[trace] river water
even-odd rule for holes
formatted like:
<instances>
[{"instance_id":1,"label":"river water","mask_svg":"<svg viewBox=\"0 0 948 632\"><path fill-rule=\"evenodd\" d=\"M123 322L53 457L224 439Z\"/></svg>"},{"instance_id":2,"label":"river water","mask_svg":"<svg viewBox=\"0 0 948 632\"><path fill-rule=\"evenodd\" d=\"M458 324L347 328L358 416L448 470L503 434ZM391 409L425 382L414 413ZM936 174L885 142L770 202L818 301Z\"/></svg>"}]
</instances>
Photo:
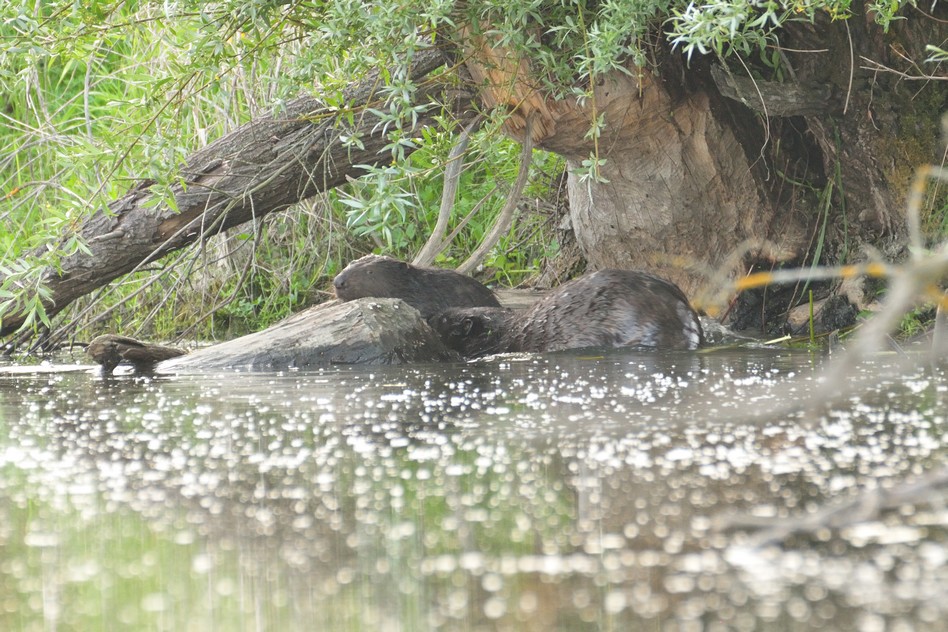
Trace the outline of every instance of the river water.
<instances>
[{"instance_id":1,"label":"river water","mask_svg":"<svg viewBox=\"0 0 948 632\"><path fill-rule=\"evenodd\" d=\"M807 352L740 349L702 353L523 356L457 364L299 372L103 378L96 370L21 368L0 375L0 630L839 630L945 630L948 619L948 516L942 488L918 502L867 514L843 511L843 522L786 530L822 509L941 470L947 461L945 385L920 359L886 372L895 356L881 356L860 370L865 381L828 410L807 408L824 358Z\"/></svg>"}]
</instances>

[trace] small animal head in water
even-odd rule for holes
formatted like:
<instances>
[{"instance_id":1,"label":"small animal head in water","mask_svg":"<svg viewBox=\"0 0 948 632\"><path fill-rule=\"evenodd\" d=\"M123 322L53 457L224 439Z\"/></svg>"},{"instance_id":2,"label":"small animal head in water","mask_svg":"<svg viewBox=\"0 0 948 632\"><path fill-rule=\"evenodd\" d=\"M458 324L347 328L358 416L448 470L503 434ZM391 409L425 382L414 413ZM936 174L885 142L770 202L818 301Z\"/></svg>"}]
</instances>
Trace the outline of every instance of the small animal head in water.
<instances>
[{"instance_id":1,"label":"small animal head in water","mask_svg":"<svg viewBox=\"0 0 948 632\"><path fill-rule=\"evenodd\" d=\"M472 308L452 308L444 310L429 319L429 324L439 335L446 346L458 352L464 357L473 358L505 351L503 347L503 338L509 328L509 323L514 313L511 309L490 307L476 307Z\"/></svg>"}]
</instances>

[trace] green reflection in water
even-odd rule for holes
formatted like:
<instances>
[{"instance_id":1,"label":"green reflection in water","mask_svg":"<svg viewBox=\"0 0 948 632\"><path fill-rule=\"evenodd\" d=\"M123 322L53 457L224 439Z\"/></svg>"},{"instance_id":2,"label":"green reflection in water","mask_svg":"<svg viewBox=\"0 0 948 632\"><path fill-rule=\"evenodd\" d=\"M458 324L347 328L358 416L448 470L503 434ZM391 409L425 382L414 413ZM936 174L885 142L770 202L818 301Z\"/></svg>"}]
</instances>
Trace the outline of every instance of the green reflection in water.
<instances>
[{"instance_id":1,"label":"green reflection in water","mask_svg":"<svg viewBox=\"0 0 948 632\"><path fill-rule=\"evenodd\" d=\"M0 629L392 629L860 629L878 623L935 629L945 613L944 524L918 511L872 533L793 539L785 546L758 551L742 549L746 535L714 531L712 521L723 510L790 515L865 486L944 462L943 417L924 378L879 380L878 389L809 428L787 415L766 423L739 420L750 396L758 407L791 391L789 375L809 370L809 356L615 356L595 360L561 356L531 361L363 372L103 380L87 375L20 376L0 383Z\"/></svg>"}]
</instances>

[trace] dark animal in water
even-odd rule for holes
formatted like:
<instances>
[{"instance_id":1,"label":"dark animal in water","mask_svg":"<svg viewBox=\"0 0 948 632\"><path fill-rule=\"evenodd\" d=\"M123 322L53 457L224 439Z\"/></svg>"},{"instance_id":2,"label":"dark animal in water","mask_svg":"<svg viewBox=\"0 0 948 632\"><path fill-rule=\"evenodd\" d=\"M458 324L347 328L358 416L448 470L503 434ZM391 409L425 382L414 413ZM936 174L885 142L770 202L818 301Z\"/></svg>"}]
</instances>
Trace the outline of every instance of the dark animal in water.
<instances>
[{"instance_id":1,"label":"dark animal in water","mask_svg":"<svg viewBox=\"0 0 948 632\"><path fill-rule=\"evenodd\" d=\"M352 262L333 279L336 297L343 301L367 297L390 298L401 299L419 311L424 319L428 319L435 314L452 307L473 307L482 306L499 307L499 303L491 290L472 278L450 270L415 266L389 257L374 255L368 255Z\"/></svg>"},{"instance_id":2,"label":"dark animal in water","mask_svg":"<svg viewBox=\"0 0 948 632\"><path fill-rule=\"evenodd\" d=\"M695 349L703 343L703 332L699 319L681 290L672 283L643 272L612 269L589 274L562 285L525 311L519 313L505 308L449 308L428 321L448 346L469 358L503 352L540 352L589 347L632 347L656 349Z\"/></svg>"},{"instance_id":3,"label":"dark animal in water","mask_svg":"<svg viewBox=\"0 0 948 632\"><path fill-rule=\"evenodd\" d=\"M154 344L145 343L129 337L108 334L99 336L91 341L86 348L86 353L102 366L104 374L111 374L115 367L124 362L133 365L137 372L149 372L158 362L187 354L182 350Z\"/></svg>"}]
</instances>

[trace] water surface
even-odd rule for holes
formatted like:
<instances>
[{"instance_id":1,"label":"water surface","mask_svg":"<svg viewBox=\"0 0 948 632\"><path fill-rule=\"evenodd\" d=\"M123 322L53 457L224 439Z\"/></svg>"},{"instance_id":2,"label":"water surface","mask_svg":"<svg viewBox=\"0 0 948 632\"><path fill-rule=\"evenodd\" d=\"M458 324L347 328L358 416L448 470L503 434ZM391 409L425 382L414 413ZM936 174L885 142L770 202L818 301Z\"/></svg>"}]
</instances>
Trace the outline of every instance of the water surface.
<instances>
[{"instance_id":1,"label":"water surface","mask_svg":"<svg viewBox=\"0 0 948 632\"><path fill-rule=\"evenodd\" d=\"M0 626L2 630L142 629L147 630L941 630L948 619L947 510L938 502L907 505L846 524L772 536L746 523L795 524L818 509L940 469L946 462L944 385L921 362L885 377L885 355L863 369L869 384L828 410L799 411L820 382L811 377L823 360L810 353L747 349L706 353L582 355L500 358L469 364L275 373L103 378L95 371L0 374Z\"/></svg>"}]
</instances>

